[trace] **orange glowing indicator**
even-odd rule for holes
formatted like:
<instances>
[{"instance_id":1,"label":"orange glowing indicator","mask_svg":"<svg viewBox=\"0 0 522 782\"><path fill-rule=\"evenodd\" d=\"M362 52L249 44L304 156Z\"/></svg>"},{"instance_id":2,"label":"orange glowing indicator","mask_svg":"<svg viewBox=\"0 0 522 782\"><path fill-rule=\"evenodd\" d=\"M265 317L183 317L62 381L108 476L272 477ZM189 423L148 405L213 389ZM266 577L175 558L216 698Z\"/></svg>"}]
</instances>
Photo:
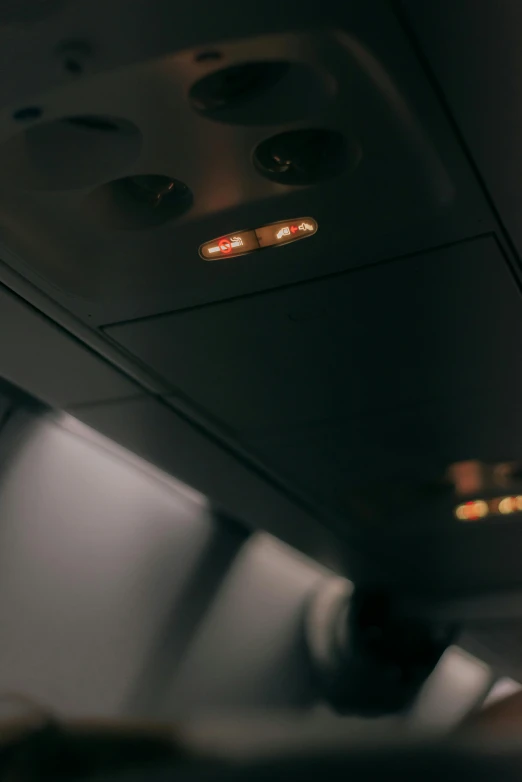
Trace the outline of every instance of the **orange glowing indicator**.
<instances>
[{"instance_id":1,"label":"orange glowing indicator","mask_svg":"<svg viewBox=\"0 0 522 782\"><path fill-rule=\"evenodd\" d=\"M471 522L480 520L489 516L500 515L504 516L514 513L522 512L522 495L498 497L489 500L479 499L468 501L457 506L454 512L457 519L461 521Z\"/></svg>"},{"instance_id":2,"label":"orange glowing indicator","mask_svg":"<svg viewBox=\"0 0 522 782\"><path fill-rule=\"evenodd\" d=\"M199 254L204 260L213 261L246 254L259 250L296 241L314 235L318 229L318 223L312 218L307 217L288 221L282 221L251 230L235 232L229 235L223 236L203 244L199 249Z\"/></svg>"}]
</instances>

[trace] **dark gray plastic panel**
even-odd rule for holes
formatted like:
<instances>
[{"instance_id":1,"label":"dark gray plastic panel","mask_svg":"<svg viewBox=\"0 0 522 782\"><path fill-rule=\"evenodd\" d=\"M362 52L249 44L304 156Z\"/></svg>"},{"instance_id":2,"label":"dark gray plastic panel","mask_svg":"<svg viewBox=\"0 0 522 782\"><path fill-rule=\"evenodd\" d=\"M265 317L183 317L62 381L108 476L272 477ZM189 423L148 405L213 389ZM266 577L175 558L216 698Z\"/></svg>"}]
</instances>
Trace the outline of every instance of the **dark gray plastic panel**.
<instances>
[{"instance_id":1,"label":"dark gray plastic panel","mask_svg":"<svg viewBox=\"0 0 522 782\"><path fill-rule=\"evenodd\" d=\"M520 99L520 86L522 78L522 51L519 32L522 26L522 4L514 0L410 0L403 2L406 15L458 127L520 256L522 252L522 222L520 218L520 205L522 201L522 158L520 154L520 140L522 136L522 105Z\"/></svg>"},{"instance_id":2,"label":"dark gray plastic panel","mask_svg":"<svg viewBox=\"0 0 522 782\"><path fill-rule=\"evenodd\" d=\"M412 535L438 533L447 514L453 524L451 498L437 498L437 487L450 463L476 458L493 463L511 459L522 460L522 419L516 392L502 396L502 403L495 404L494 397L470 393L435 402L425 402L348 417L304 428L298 432L264 437L260 434L249 439L249 444L256 454L293 485L302 486L317 503L343 511L351 524L362 530L375 529L384 537L407 532Z\"/></svg>"},{"instance_id":3,"label":"dark gray plastic panel","mask_svg":"<svg viewBox=\"0 0 522 782\"><path fill-rule=\"evenodd\" d=\"M37 311L10 292L0 288L0 376L48 404L59 407L130 396L140 392L139 388L104 360L89 350Z\"/></svg>"},{"instance_id":4,"label":"dark gray plastic panel","mask_svg":"<svg viewBox=\"0 0 522 782\"><path fill-rule=\"evenodd\" d=\"M522 386L522 371L512 359L522 351L522 300L494 239L482 238L384 265L210 306L108 329L109 335L201 407L247 439L259 435L275 435L359 415L470 395L479 383L482 395ZM501 352L496 343L502 338Z\"/></svg>"}]
</instances>

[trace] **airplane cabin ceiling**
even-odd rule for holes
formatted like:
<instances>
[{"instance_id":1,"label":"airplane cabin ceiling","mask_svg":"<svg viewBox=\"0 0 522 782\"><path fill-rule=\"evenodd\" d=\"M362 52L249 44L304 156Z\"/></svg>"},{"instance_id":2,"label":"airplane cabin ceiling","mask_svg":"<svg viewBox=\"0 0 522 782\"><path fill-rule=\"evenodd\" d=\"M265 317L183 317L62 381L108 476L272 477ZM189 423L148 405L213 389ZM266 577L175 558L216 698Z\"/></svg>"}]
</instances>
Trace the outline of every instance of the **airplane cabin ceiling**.
<instances>
[{"instance_id":1,"label":"airplane cabin ceiling","mask_svg":"<svg viewBox=\"0 0 522 782\"><path fill-rule=\"evenodd\" d=\"M465 525L456 520L443 475L451 462L473 459L491 463L522 460L521 371L522 332L520 203L518 86L522 73L516 33L522 12L512 1L387 2L383 0L292 4L267 0L247 12L236 0L217 5L198 0L183 9L165 1L56 2L43 14L38 3L25 0L24 11L0 16L0 218L0 281L3 291L0 373L44 401L62 408L177 475L253 525L266 528L356 580L447 594L519 584L517 552L522 539L521 517ZM318 223L318 232L301 241L236 257L221 253L210 263L197 252L203 243L278 222L296 225L309 216Z\"/></svg>"}]
</instances>

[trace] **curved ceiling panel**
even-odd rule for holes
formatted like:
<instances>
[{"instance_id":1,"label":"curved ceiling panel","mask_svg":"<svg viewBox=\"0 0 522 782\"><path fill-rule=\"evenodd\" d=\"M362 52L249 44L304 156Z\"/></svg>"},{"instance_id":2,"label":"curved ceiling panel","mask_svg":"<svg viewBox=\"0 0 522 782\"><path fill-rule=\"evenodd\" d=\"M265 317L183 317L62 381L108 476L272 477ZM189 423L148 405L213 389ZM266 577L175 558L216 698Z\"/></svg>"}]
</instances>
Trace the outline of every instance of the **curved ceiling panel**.
<instances>
[{"instance_id":1,"label":"curved ceiling panel","mask_svg":"<svg viewBox=\"0 0 522 782\"><path fill-rule=\"evenodd\" d=\"M177 26L173 52L99 75L93 74L100 55L95 45L84 51L85 71L31 97L30 106L40 109L40 116L17 121L24 104L18 102L0 115L0 150L5 149L7 165L0 169L0 253L4 260L89 325L107 324L270 288L360 266L487 231L493 227L487 206L400 26L385 2L368 5L358 0L330 14L325 6L308 17L303 6L299 24L233 37L227 19L215 20L209 55ZM316 241L212 267L200 260L197 248L213 237L302 214L311 215L321 226ZM163 221L128 203L122 209L114 181L144 175L162 176L183 182L192 194L192 202ZM296 138L295 131L317 130L345 140L342 160L324 167L330 150L326 134L303 150L268 150L279 158L278 167L292 166L307 176L263 176L254 163L255 150L265 149L269 138ZM100 123L82 127L62 120L118 117L119 135ZM47 136L57 129L63 134L50 145ZM131 143L141 142L138 155ZM274 19L284 19L285 8ZM122 132L135 127L136 134Z\"/></svg>"}]
</instances>

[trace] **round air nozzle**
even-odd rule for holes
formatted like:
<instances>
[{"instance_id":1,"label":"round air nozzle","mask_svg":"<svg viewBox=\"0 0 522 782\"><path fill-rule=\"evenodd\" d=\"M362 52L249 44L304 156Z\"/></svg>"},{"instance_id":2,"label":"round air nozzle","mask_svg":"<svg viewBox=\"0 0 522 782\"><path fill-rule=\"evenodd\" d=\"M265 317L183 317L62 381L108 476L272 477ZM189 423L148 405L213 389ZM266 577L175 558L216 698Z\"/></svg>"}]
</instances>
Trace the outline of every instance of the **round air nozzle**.
<instances>
[{"instance_id":1,"label":"round air nozzle","mask_svg":"<svg viewBox=\"0 0 522 782\"><path fill-rule=\"evenodd\" d=\"M285 76L289 68L289 63L282 61L271 61L267 62L252 62L230 67L216 71L199 80L192 88L190 92L190 97L195 108L205 113L235 107L247 101L252 100L271 88Z\"/></svg>"},{"instance_id":2,"label":"round air nozzle","mask_svg":"<svg viewBox=\"0 0 522 782\"><path fill-rule=\"evenodd\" d=\"M348 142L341 132L325 129L301 129L282 133L265 140L259 144L254 153L254 162L258 170L266 177L281 184L297 186L314 184L328 178L353 170L358 164L360 157L360 149L356 141Z\"/></svg>"},{"instance_id":3,"label":"round air nozzle","mask_svg":"<svg viewBox=\"0 0 522 782\"><path fill-rule=\"evenodd\" d=\"M90 194L84 203L102 226L109 229L132 230L152 228L179 217L184 214L191 208L193 201L192 190L184 183L169 176L152 174L130 176L107 183Z\"/></svg>"},{"instance_id":4,"label":"round air nozzle","mask_svg":"<svg viewBox=\"0 0 522 782\"><path fill-rule=\"evenodd\" d=\"M65 190L95 186L100 182L120 175L138 158L142 143L142 134L133 123L123 118L93 115L76 115L45 122L38 122L19 132L0 145L0 181L7 182L22 189L43 190Z\"/></svg>"},{"instance_id":5,"label":"round air nozzle","mask_svg":"<svg viewBox=\"0 0 522 782\"><path fill-rule=\"evenodd\" d=\"M277 124L302 119L320 112L327 107L335 95L336 85L332 77L321 69L304 62L274 61L249 62L216 70L198 80L190 89L189 98L194 109L209 119L232 124Z\"/></svg>"}]
</instances>

